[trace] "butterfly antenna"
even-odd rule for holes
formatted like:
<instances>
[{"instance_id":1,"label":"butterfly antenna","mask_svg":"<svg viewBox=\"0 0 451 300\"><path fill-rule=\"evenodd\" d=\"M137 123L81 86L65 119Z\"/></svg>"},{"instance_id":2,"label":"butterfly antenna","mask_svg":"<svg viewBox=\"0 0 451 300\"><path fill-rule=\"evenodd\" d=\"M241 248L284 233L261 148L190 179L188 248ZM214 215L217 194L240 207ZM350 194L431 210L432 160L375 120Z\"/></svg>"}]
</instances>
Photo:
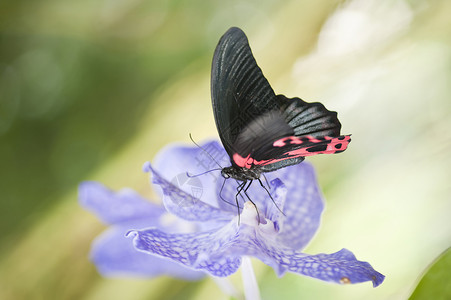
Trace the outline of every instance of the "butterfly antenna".
<instances>
[{"instance_id":1,"label":"butterfly antenna","mask_svg":"<svg viewBox=\"0 0 451 300\"><path fill-rule=\"evenodd\" d=\"M196 143L192 137L191 133L189 133L189 136L192 142L204 152L218 165L221 169L223 168L210 153L209 153L202 147Z\"/></svg>"},{"instance_id":2,"label":"butterfly antenna","mask_svg":"<svg viewBox=\"0 0 451 300\"><path fill-rule=\"evenodd\" d=\"M209 173L213 171L217 171L222 169L219 168L214 169L210 170L209 170L205 172L198 174L194 175L190 175L187 171L186 173L187 177L192 178L196 177Z\"/></svg>"},{"instance_id":3,"label":"butterfly antenna","mask_svg":"<svg viewBox=\"0 0 451 300\"><path fill-rule=\"evenodd\" d=\"M278 210L285 216L286 216L285 214L279 207L266 187L264 185L260 179L258 177L258 180L260 184L265 190L268 194L270 198Z\"/></svg>"}]
</instances>

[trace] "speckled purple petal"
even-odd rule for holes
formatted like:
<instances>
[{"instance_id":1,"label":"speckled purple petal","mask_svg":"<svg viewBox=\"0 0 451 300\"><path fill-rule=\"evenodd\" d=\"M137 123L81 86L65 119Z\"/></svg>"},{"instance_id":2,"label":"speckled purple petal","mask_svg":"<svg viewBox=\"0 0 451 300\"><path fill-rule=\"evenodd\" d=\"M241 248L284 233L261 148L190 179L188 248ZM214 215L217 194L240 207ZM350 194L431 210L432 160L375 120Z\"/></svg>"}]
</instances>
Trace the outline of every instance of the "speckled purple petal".
<instances>
[{"instance_id":1,"label":"speckled purple petal","mask_svg":"<svg viewBox=\"0 0 451 300\"><path fill-rule=\"evenodd\" d=\"M205 172L208 168L193 161L193 156L206 154L199 148L173 146L165 149L159 156L156 172L148 162L144 166L144 171L152 173L153 182L162 190L163 202L167 210L181 218L170 225L163 221L163 209L140 198L135 192L126 191L116 194L95 183L84 183L80 188L80 203L101 216L106 222L117 224L97 240L93 248L92 257L101 272L105 274L131 273L147 276L159 275L163 273L182 278L195 279L200 275L190 269L200 270L221 277L234 273L240 266L242 256L254 256L275 269L279 276L288 271L336 283L355 283L372 280L375 287L384 281L384 276L376 271L366 262L358 261L352 253L345 249L333 254L308 255L298 251L309 242L318 228L324 205L312 166L306 162L269 173L260 182L256 181L249 187L237 194L238 182L232 179L224 181L219 177L210 177L206 174L194 178L186 176L186 172ZM225 150L216 142L204 144L204 148L214 146L224 161ZM118 235L128 231L134 237L132 243ZM136 254L145 256L135 256L130 252L134 249L141 251ZM236 200L240 203L240 217L237 209ZM225 156L226 167L230 164L229 158ZM249 202L245 204L250 199L257 206L258 210ZM192 221L184 224L181 219ZM188 268L179 269L182 264ZM271 184L266 184L266 177Z\"/></svg>"},{"instance_id":2,"label":"speckled purple petal","mask_svg":"<svg viewBox=\"0 0 451 300\"><path fill-rule=\"evenodd\" d=\"M125 237L125 233L131 229L131 225L120 225L111 227L95 239L93 243L90 256L97 268L100 274L107 277L152 277L166 275L186 280L196 280L200 279L206 275L204 272L196 271L188 268L178 263L152 255L137 251L129 239ZM145 226L145 223L139 224L135 223L134 226Z\"/></svg>"},{"instance_id":3,"label":"speckled purple petal","mask_svg":"<svg viewBox=\"0 0 451 300\"><path fill-rule=\"evenodd\" d=\"M241 229L240 234L241 240L228 250L229 253L241 253L244 255L254 256L273 268L280 277L287 271L304 275L326 281L344 284L372 281L374 288L383 282L385 277L381 274L373 269L369 263L360 261L348 250L344 249L332 254L326 254L310 255L291 249L282 247L274 241L263 235L258 233L254 237L249 230L245 233Z\"/></svg>"},{"instance_id":4,"label":"speckled purple petal","mask_svg":"<svg viewBox=\"0 0 451 300\"><path fill-rule=\"evenodd\" d=\"M128 189L123 189L118 192L114 192L97 182L86 181L80 184L79 189L79 203L86 209L94 213L104 222L108 224L113 224L144 218L149 220L156 219L164 213L165 211L163 206L151 203L132 190ZM150 222L147 226L155 225L155 223Z\"/></svg>"},{"instance_id":5,"label":"speckled purple petal","mask_svg":"<svg viewBox=\"0 0 451 300\"><path fill-rule=\"evenodd\" d=\"M187 146L174 144L164 147L157 155L153 161L153 165L155 170L164 175L165 179L170 182L183 182L177 186L187 193L190 194L211 205L217 206L217 192L215 189L215 182L222 177L220 173L220 168L211 157L212 157L223 167L230 165L230 159L221 144L216 141L211 141L199 144L205 150L203 150L194 145ZM197 175L215 169L219 169L202 175L187 179L186 174L193 175ZM154 188L159 193L161 189Z\"/></svg>"},{"instance_id":6,"label":"speckled purple petal","mask_svg":"<svg viewBox=\"0 0 451 300\"><path fill-rule=\"evenodd\" d=\"M286 216L283 220L283 224L280 232L277 237L277 241L290 248L297 249L301 249L305 247L313 237L320 225L320 220L324 207L324 201L321 194L312 165L307 162L303 162L297 165L278 170L276 174L285 185L287 189L287 196L285 201L283 210Z\"/></svg>"},{"instance_id":7,"label":"speckled purple petal","mask_svg":"<svg viewBox=\"0 0 451 300\"><path fill-rule=\"evenodd\" d=\"M150 277L166 275L188 280L198 280L206 274L187 268L180 264L154 256L136 251L130 240L125 237L125 233L132 229L157 226L168 232L184 232L196 230L194 224L183 224L187 222L180 219L170 219L162 205L156 205L148 201L135 192L129 189L124 189L115 193L97 182L83 182L79 188L79 201L82 206L98 215L106 223L115 224L94 240L90 256L100 273L105 276L112 277L131 276Z\"/></svg>"},{"instance_id":8,"label":"speckled purple petal","mask_svg":"<svg viewBox=\"0 0 451 300\"><path fill-rule=\"evenodd\" d=\"M241 259L239 255L235 256L225 256L221 255L224 247L236 238L238 226L236 220L217 230L193 234L169 234L157 229L151 229L139 231L133 231L129 234L134 237L133 243L138 250L168 258L194 269L207 271L212 275L220 277L227 276L237 271L241 263Z\"/></svg>"},{"instance_id":9,"label":"speckled purple petal","mask_svg":"<svg viewBox=\"0 0 451 300\"><path fill-rule=\"evenodd\" d=\"M332 282L343 284L351 284L369 281L372 281L374 287L376 287L382 283L385 277L385 276L374 270L369 263L357 260L353 253L346 249L344 249L332 254L302 255L297 254L292 256L285 256L281 255L282 266L285 266L289 271L301 274L322 280Z\"/></svg>"},{"instance_id":10,"label":"speckled purple petal","mask_svg":"<svg viewBox=\"0 0 451 300\"><path fill-rule=\"evenodd\" d=\"M287 189L284 183L278 178L272 180L270 184L271 186L271 190L272 200L274 200L274 203L267 203L264 211L266 218L277 224L278 231L283 229L281 228L285 222L284 220L286 216L284 212L284 207L287 195Z\"/></svg>"},{"instance_id":11,"label":"speckled purple petal","mask_svg":"<svg viewBox=\"0 0 451 300\"><path fill-rule=\"evenodd\" d=\"M275 188L274 184L283 184L284 186L286 197L279 197L275 206L268 194L258 181L254 180L248 191L249 198L257 205L258 209L277 225L280 231L277 237L277 242L287 247L295 249L301 249L305 247L312 238L319 227L321 214L324 208L324 202L317 183L313 167L307 161L294 166L283 168L265 175L271 183L269 191L273 195ZM222 189L221 195L227 203L235 204L235 197L237 193L237 184L233 179L227 180ZM220 208L237 213L235 205L223 204ZM242 191L238 198L241 208L244 201L248 201ZM278 206L285 213L279 215ZM217 184L217 189L220 190L223 184ZM262 177L262 183L266 185L265 181Z\"/></svg>"},{"instance_id":12,"label":"speckled purple petal","mask_svg":"<svg viewBox=\"0 0 451 300\"><path fill-rule=\"evenodd\" d=\"M276 273L280 276L288 271L316 278L321 280L338 283L356 283L370 281L376 286L383 282L384 276L376 271L366 262L358 261L352 253L345 249L333 254L326 254L310 255L291 249L283 247L273 239L275 231L268 230L265 226L271 224L259 225L257 230L252 226L241 224L238 229L232 222L219 230L190 234L169 234L156 229L152 229L132 232L135 247L142 251L159 255L181 263L192 268L206 271L215 276L228 276L237 270L241 262L240 257L246 255L258 258L275 269Z\"/></svg>"},{"instance_id":13,"label":"speckled purple petal","mask_svg":"<svg viewBox=\"0 0 451 300\"><path fill-rule=\"evenodd\" d=\"M202 222L212 220L216 221L227 220L231 219L231 215L208 204L203 202L180 189L175 185L169 182L165 179L156 171L151 167L150 163L146 163L143 167L143 171L152 172L153 182L159 186L163 191L164 196L163 201L164 205L168 211L185 220Z\"/></svg>"}]
</instances>

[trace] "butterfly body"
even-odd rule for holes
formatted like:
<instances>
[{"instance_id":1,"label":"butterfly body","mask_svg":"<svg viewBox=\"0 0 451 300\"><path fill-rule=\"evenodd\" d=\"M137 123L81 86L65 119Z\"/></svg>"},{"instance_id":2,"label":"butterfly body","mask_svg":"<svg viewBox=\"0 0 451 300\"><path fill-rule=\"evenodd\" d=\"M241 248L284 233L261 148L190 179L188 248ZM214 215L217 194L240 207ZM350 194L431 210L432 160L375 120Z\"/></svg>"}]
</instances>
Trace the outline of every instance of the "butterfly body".
<instances>
[{"instance_id":1,"label":"butterfly body","mask_svg":"<svg viewBox=\"0 0 451 300\"><path fill-rule=\"evenodd\" d=\"M229 178L233 178L237 180L242 181L255 180L260 178L262 171L258 168L249 168L234 166L229 166L231 167L226 167L221 170L221 174L224 178L228 179Z\"/></svg>"},{"instance_id":2,"label":"butterfly body","mask_svg":"<svg viewBox=\"0 0 451 300\"><path fill-rule=\"evenodd\" d=\"M299 98L289 98L283 95L276 95L253 57L246 35L241 29L232 26L222 37L217 45L213 59L211 81L212 103L216 124L221 141L230 158L231 166L222 169L221 173L224 178L232 178L244 182L259 179L262 174L302 162L306 156L318 154L327 154L340 153L346 149L350 141L350 135L340 135L341 125L337 117L337 113L326 109L323 104L317 102L311 103L306 102Z\"/></svg>"}]
</instances>

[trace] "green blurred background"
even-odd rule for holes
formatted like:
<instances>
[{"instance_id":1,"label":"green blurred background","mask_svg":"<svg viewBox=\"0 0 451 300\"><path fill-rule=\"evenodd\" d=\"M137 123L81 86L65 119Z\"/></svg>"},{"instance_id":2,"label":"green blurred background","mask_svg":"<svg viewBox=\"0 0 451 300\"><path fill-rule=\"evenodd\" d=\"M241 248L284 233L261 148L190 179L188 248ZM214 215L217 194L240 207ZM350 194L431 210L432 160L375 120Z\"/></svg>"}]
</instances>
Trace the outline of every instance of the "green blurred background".
<instances>
[{"instance_id":1,"label":"green blurred background","mask_svg":"<svg viewBox=\"0 0 451 300\"><path fill-rule=\"evenodd\" d=\"M228 299L211 279L190 283L164 277L153 279L106 279L99 276L88 258L90 243L105 227L96 218L78 207L76 186L83 180L97 180L115 189L128 186L156 200L141 169L142 163L151 159L162 146L175 141L189 142L189 131L198 141L217 136L210 104L209 77L212 54L220 36L231 26L239 26L247 33L256 59L277 93L301 97L308 101L323 101L329 109L338 111L345 135L352 132L353 140L348 150L338 156L324 156L309 158L314 164L328 205L320 230L305 253L334 252L346 247L386 276L386 281L375 290L368 284L339 286L292 274L277 279L273 270L254 260L262 295L266 299L407 299L417 287L412 299L451 299L451 256L448 250L420 282L423 273L451 244L451 6L447 0L257 1L167 1L157 0L9 1L0 2L0 229L0 299L211 299ZM240 290L239 273L231 277Z\"/></svg>"}]
</instances>

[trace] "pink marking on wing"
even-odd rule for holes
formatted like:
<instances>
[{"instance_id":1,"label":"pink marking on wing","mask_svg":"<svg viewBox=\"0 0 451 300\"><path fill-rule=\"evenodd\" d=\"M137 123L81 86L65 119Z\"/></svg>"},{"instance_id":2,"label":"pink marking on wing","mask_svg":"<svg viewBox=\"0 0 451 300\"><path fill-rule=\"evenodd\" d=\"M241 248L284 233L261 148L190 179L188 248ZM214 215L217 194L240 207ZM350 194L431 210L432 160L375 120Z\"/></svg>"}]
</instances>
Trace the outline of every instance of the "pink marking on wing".
<instances>
[{"instance_id":1,"label":"pink marking on wing","mask_svg":"<svg viewBox=\"0 0 451 300\"><path fill-rule=\"evenodd\" d=\"M350 142L350 135L346 135L348 136L341 136L345 138L341 139L339 138L334 138L326 137L331 140L327 146L326 150L313 152L309 152L303 156L310 156L318 154L333 154L339 151L341 152L347 149L347 147ZM295 152L298 150L293 150L295 151L291 151L291 152ZM339 147L338 148L335 146L339 145ZM305 150L307 149L306 147ZM300 150L302 149L297 149Z\"/></svg>"},{"instance_id":2,"label":"pink marking on wing","mask_svg":"<svg viewBox=\"0 0 451 300\"><path fill-rule=\"evenodd\" d=\"M285 140L288 138L284 138L280 139L274 142L273 145L275 147L282 147L286 145L285 142Z\"/></svg>"},{"instance_id":3,"label":"pink marking on wing","mask_svg":"<svg viewBox=\"0 0 451 300\"><path fill-rule=\"evenodd\" d=\"M254 159L250 157L250 153L247 157L244 158L240 155L237 153L236 152L233 156L233 160L237 166L242 167L250 169L254 161Z\"/></svg>"},{"instance_id":4,"label":"pink marking on wing","mask_svg":"<svg viewBox=\"0 0 451 300\"><path fill-rule=\"evenodd\" d=\"M282 147L287 145L287 141L288 143L289 144L301 144L306 142L310 142L317 143L322 141L312 136L308 135L309 136L304 136L300 137L292 136L282 138L274 142L273 145L275 147ZM325 140L329 140L333 138L330 137L324 137ZM308 141L302 140L306 138L308 139Z\"/></svg>"},{"instance_id":5,"label":"pink marking on wing","mask_svg":"<svg viewBox=\"0 0 451 300\"><path fill-rule=\"evenodd\" d=\"M314 137L309 135L310 136L306 136L308 139L309 137L309 142L313 142L315 143L320 142L322 141ZM327 137L323 137L327 140L329 138Z\"/></svg>"},{"instance_id":6,"label":"pink marking on wing","mask_svg":"<svg viewBox=\"0 0 451 300\"><path fill-rule=\"evenodd\" d=\"M292 158L310 156L320 154L333 154L337 152L341 152L347 149L347 147L350 142L350 134L345 136L337 137L336 138L325 136L323 141L315 138L311 136L304 136L309 138L309 142L313 142L314 144L310 146L289 151L285 153L285 157L277 159L271 159L258 161L250 157L250 154L244 158L236 153L233 156L233 160L238 167L243 167L249 169L254 165L265 165L274 163L288 159ZM305 143L300 138L292 136L291 137L287 137L277 140L273 145L277 147L285 146L285 142L289 140L291 144L300 144ZM311 152L306 149L313 147L315 147L315 143L322 143L326 141L330 141L327 145L326 150L321 151L317 151ZM340 145L337 149L336 145Z\"/></svg>"},{"instance_id":7,"label":"pink marking on wing","mask_svg":"<svg viewBox=\"0 0 451 300\"><path fill-rule=\"evenodd\" d=\"M333 154L337 152L341 152L347 149L347 147L350 142L350 135L346 135L343 139L329 137L327 136L323 139L331 141L327 145L326 150L320 151L311 152L306 149L316 146L315 145L286 152L284 158L264 160L259 161L253 160L253 164L258 165L265 165L281 161L292 158L310 156L320 154ZM319 143L324 142L312 137L310 141L311 142ZM278 140L291 139L293 137L289 137ZM340 145L337 149L336 145Z\"/></svg>"}]
</instances>

